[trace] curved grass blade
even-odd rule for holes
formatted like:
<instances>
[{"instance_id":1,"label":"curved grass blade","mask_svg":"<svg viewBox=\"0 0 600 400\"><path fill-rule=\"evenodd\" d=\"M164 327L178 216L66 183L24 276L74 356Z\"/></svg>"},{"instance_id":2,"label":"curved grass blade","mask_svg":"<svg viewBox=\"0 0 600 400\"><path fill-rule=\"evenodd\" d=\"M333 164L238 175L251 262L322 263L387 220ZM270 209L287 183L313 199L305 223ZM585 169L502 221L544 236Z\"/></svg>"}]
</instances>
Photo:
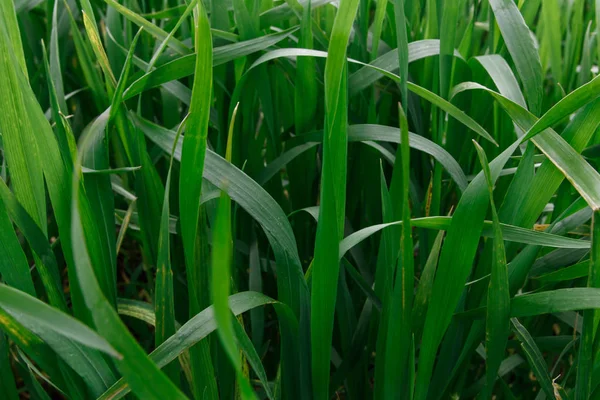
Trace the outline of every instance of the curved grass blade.
<instances>
[{"instance_id":1,"label":"curved grass blade","mask_svg":"<svg viewBox=\"0 0 600 400\"><path fill-rule=\"evenodd\" d=\"M74 318L24 293L3 285L0 289L2 293L0 301L0 326L10 335L11 339L33 359L51 378L69 381L69 385L60 383L64 390L70 392L84 389L76 380L78 374L87 385L92 396L98 396L117 380L111 368L100 352L114 356L120 356L106 340ZM55 359L54 354L60 356L61 360Z\"/></svg>"},{"instance_id":2,"label":"curved grass blade","mask_svg":"<svg viewBox=\"0 0 600 400\"><path fill-rule=\"evenodd\" d=\"M472 59L481 64L486 71L490 76L498 89L503 95L518 104L524 108L528 108L516 78L505 59L499 55L495 54L478 56Z\"/></svg>"},{"instance_id":3,"label":"curved grass blade","mask_svg":"<svg viewBox=\"0 0 600 400\"><path fill-rule=\"evenodd\" d=\"M83 212L82 217L89 234L94 239L89 244L89 254L96 262L92 264L96 269L95 273L104 294L114 308L116 308L116 239L114 229L114 201L111 188L110 178L107 174L96 175L92 174L84 180L84 186L87 194L86 201L82 203ZM88 148L81 150L82 161L89 167L103 169L108 168L107 136L105 131L109 117L109 109L92 121L84 131L84 135L88 132L104 132L103 135L94 136Z\"/></svg>"},{"instance_id":4,"label":"curved grass blade","mask_svg":"<svg viewBox=\"0 0 600 400\"><path fill-rule=\"evenodd\" d=\"M115 9L126 18L137 25L144 28L149 33L158 39L164 40L168 37L168 33L163 30L159 27L133 11L113 0L104 0L107 4ZM168 42L168 46L180 54L185 55L191 52L190 48L177 39L171 38Z\"/></svg>"},{"instance_id":5,"label":"curved grass blade","mask_svg":"<svg viewBox=\"0 0 600 400\"><path fill-rule=\"evenodd\" d=\"M591 81L581 86L563 98L554 106L543 115L531 128L525 136L525 140L530 139L556 123L600 96L600 79L597 77Z\"/></svg>"},{"instance_id":6,"label":"curved grass blade","mask_svg":"<svg viewBox=\"0 0 600 400\"><path fill-rule=\"evenodd\" d=\"M407 88L412 92L435 105L475 132L491 142L497 144L487 131L465 113L449 102L432 92L422 87L411 82L406 82ZM329 57L328 52L306 49L278 49L266 54L255 61L255 63L249 68L251 69L269 60L281 57L300 56ZM401 83L402 79L397 75L392 73L385 69L377 67L372 64L366 64L360 61L349 58L346 60L351 63L359 64L379 72L383 74L397 83ZM241 90L237 86L236 91Z\"/></svg>"},{"instance_id":7,"label":"curved grass blade","mask_svg":"<svg viewBox=\"0 0 600 400\"><path fill-rule=\"evenodd\" d=\"M234 325L235 337L237 342L260 381L269 399L273 400L273 394L260 358L256 351L251 341L240 322L234 319ZM134 301L127 299L119 299L118 307L119 314L129 316L145 322L150 325L154 326L156 322L154 311L151 305L147 303L138 301ZM185 356L185 352L182 352L181 358ZM232 295L232 299L238 295ZM177 327L180 328L179 324L176 323ZM256 310L256 307L251 310L250 311Z\"/></svg>"},{"instance_id":8,"label":"curved grass blade","mask_svg":"<svg viewBox=\"0 0 600 400\"><path fill-rule=\"evenodd\" d=\"M131 84L125 92L124 98L128 99L149 89L171 81L179 79L193 74L196 62L196 54L190 54L166 63L143 75ZM221 65L234 60L268 48L287 38L297 30L297 26L283 31L253 39L214 48L212 62L214 67Z\"/></svg>"},{"instance_id":9,"label":"curved grass blade","mask_svg":"<svg viewBox=\"0 0 600 400\"><path fill-rule=\"evenodd\" d=\"M150 358L161 368L177 358L178 356L216 330L217 326L213 307L210 306L192 318L185 324L172 336L150 354ZM260 293L252 292L242 292L229 296L229 308L235 316L262 305L273 304L279 318L287 328L292 331L297 330L297 321L291 310L283 304ZM129 393L129 384L122 378L97 400L117 400Z\"/></svg>"},{"instance_id":10,"label":"curved grass blade","mask_svg":"<svg viewBox=\"0 0 600 400\"><path fill-rule=\"evenodd\" d=\"M516 318L512 318L511 321L513 326L513 330L521 343L521 347L525 353L527 360L543 390L548 398L555 398L553 383L548 373L548 369L543 357L538 347L529 333L526 329Z\"/></svg>"},{"instance_id":11,"label":"curved grass blade","mask_svg":"<svg viewBox=\"0 0 600 400\"><path fill-rule=\"evenodd\" d=\"M32 333L32 331L24 326L11 315L0 307L0 326L6 335L44 370L54 374L58 369L57 361L55 355L47 344L38 336ZM43 330L47 333L51 330Z\"/></svg>"},{"instance_id":12,"label":"curved grass blade","mask_svg":"<svg viewBox=\"0 0 600 400\"><path fill-rule=\"evenodd\" d=\"M61 311L44 303L37 299L18 290L0 283L0 306L6 311L26 326L37 326L31 331L38 332L45 330L49 330L74 341L87 347L101 351L115 358L121 358L121 355L104 339L85 325Z\"/></svg>"},{"instance_id":13,"label":"curved grass blade","mask_svg":"<svg viewBox=\"0 0 600 400\"><path fill-rule=\"evenodd\" d=\"M507 47L515 63L516 68L524 88L525 95L530 109L534 115L539 115L541 111L543 92L542 76L541 65L537 47L525 22L516 4L511 0L490 0L490 5Z\"/></svg>"},{"instance_id":14,"label":"curved grass blade","mask_svg":"<svg viewBox=\"0 0 600 400\"><path fill-rule=\"evenodd\" d=\"M444 149L430 140L414 133L409 132L409 140L411 148L428 154L435 158L444 167L455 182L460 190L464 191L468 184L467 179L457 161ZM292 159L302 152L316 145L322 141L322 131L315 131L303 135L292 138L286 142L291 148L274 160L255 178L259 184L263 184L270 179ZM400 133L398 128L389 126L370 124L361 124L348 126L348 138L349 142L356 142L379 141L393 143L400 143Z\"/></svg>"},{"instance_id":15,"label":"curved grass blade","mask_svg":"<svg viewBox=\"0 0 600 400\"><path fill-rule=\"evenodd\" d=\"M234 322L233 326L236 340L241 349L260 381L269 400L273 400L274 398L268 379L261 360L252 342L246 333L241 323L236 318L232 318Z\"/></svg>"},{"instance_id":16,"label":"curved grass blade","mask_svg":"<svg viewBox=\"0 0 600 400\"><path fill-rule=\"evenodd\" d=\"M419 96L427 100L444 111L475 132L497 146L496 142L487 131L465 113L452 104L424 88L408 81L408 89Z\"/></svg>"},{"instance_id":17,"label":"curved grass blade","mask_svg":"<svg viewBox=\"0 0 600 400\"><path fill-rule=\"evenodd\" d=\"M111 187L110 176L106 174L92 174L85 177L84 184L90 209L95 211L87 214L91 221L87 226L89 230L94 230L96 246L90 249L90 255L97 260L100 268L95 271L103 292L111 304L116 308L116 283L117 279L116 250L116 236L114 226L114 199ZM109 169L108 140L108 135L106 134L93 142L82 156L85 167L95 170L104 170ZM90 124L89 129L103 129L107 122L107 113L100 116Z\"/></svg>"},{"instance_id":18,"label":"curved grass blade","mask_svg":"<svg viewBox=\"0 0 600 400\"><path fill-rule=\"evenodd\" d=\"M539 231L531 230L501 223L500 226L504 240L520 243L542 246L562 248L590 248L590 243L587 241L583 241ZM380 224L367 227L355 232L344 238L340 244L340 252L341 256L345 255L350 249L377 232L388 227L395 225L401 225L403 221L396 221L396 222ZM434 216L436 217L429 217L415 218L411 219L411 225L415 227L437 230L448 230L452 223L452 217ZM485 220L481 235L485 237L495 238L493 222Z\"/></svg>"},{"instance_id":19,"label":"curved grass blade","mask_svg":"<svg viewBox=\"0 0 600 400\"><path fill-rule=\"evenodd\" d=\"M399 69L398 58L398 50L394 49L372 61L368 66L364 66L349 76L350 95L353 95L363 90L375 82L384 75L381 72L369 66L376 67L385 71L394 72ZM440 54L440 41L437 39L425 39L423 40L418 40L408 43L408 60L409 64L416 61ZM462 59L462 57L456 49L452 55L456 58Z\"/></svg>"},{"instance_id":20,"label":"curved grass blade","mask_svg":"<svg viewBox=\"0 0 600 400\"><path fill-rule=\"evenodd\" d=\"M277 265L279 301L291 307L299 316L300 305L307 299L308 290L297 251L293 231L285 214L279 205L262 187L240 170L211 150L207 148L205 163L204 178L222 190L227 192L230 197L250 214L262 227L273 249ZM146 120L134 117L138 126L149 138L166 152L171 151L174 140L175 132L161 127ZM181 145L177 144L174 155L175 159L181 160Z\"/></svg>"},{"instance_id":21,"label":"curved grass blade","mask_svg":"<svg viewBox=\"0 0 600 400\"><path fill-rule=\"evenodd\" d=\"M600 175L566 140L548 127L545 131L532 138L532 142L540 149L581 195L593 210L600 209ZM472 82L463 82L453 89L454 94L467 90L477 89L486 91L492 95L512 118L514 122L518 124L525 130L533 126L537 120L533 115L502 95L482 85Z\"/></svg>"}]
</instances>

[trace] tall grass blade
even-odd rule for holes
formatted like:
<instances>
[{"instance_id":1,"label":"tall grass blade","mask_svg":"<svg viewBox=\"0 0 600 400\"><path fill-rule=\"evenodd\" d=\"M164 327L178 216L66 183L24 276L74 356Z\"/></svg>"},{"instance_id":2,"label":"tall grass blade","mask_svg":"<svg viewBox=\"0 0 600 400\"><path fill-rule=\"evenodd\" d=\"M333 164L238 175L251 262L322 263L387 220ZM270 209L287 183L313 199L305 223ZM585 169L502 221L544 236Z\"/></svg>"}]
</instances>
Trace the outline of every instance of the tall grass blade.
<instances>
[{"instance_id":1,"label":"tall grass blade","mask_svg":"<svg viewBox=\"0 0 600 400\"><path fill-rule=\"evenodd\" d=\"M199 203L202 187L201 177L204 169L212 88L212 42L208 17L203 5L199 3L194 17L196 62L194 83L188 121L182 143L181 171L179 187L181 227L185 258L185 263L189 281L188 290L190 316L195 315L207 306L207 295L202 293L208 288L206 256L201 253L207 244L199 242L206 239L199 231L204 229L204 220L201 216L201 207ZM195 398L216 398L218 394L207 342L203 342L191 351L194 394Z\"/></svg>"},{"instance_id":2,"label":"tall grass blade","mask_svg":"<svg viewBox=\"0 0 600 400\"><path fill-rule=\"evenodd\" d=\"M337 282L339 269L338 255L336 250L343 235L344 228L346 187L347 122L347 71L345 51L353 21L357 12L358 0L346 0L341 3L335 18L325 69L325 126L323 144L323 166L321 180L321 216L319 220L315 242L315 259L313 263L313 274L311 304L311 321L312 373L313 395L316 399L324 399L329 396L330 350L332 340Z\"/></svg>"},{"instance_id":3,"label":"tall grass blade","mask_svg":"<svg viewBox=\"0 0 600 400\"><path fill-rule=\"evenodd\" d=\"M596 311L593 309L584 311L583 315L584 319L583 326L577 371L576 393L575 394L576 398L581 399L589 398L591 392L592 378L590 375L593 370L594 355L595 317ZM592 220L592 247L590 256L588 278L588 287L592 288L596 288L600 287L598 272L598 260L600 248L600 229L598 222L599 213L595 210Z\"/></svg>"},{"instance_id":4,"label":"tall grass blade","mask_svg":"<svg viewBox=\"0 0 600 400\"><path fill-rule=\"evenodd\" d=\"M493 388L504 354L510 327L509 317L510 309L510 299L508 277L504 244L497 210L493 198L493 184L489 165L484 151L478 143L474 142L486 178L493 219L494 241L492 255L492 271L488 290L486 324L486 398L492 397Z\"/></svg>"}]
</instances>

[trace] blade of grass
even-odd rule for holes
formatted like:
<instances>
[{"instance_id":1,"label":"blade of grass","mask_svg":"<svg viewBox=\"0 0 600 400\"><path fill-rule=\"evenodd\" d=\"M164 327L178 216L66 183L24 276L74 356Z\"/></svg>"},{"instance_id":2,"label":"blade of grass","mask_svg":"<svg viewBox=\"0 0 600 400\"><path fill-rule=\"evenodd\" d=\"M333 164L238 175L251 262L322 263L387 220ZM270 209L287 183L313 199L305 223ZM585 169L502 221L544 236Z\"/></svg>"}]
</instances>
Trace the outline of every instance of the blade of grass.
<instances>
[{"instance_id":1,"label":"blade of grass","mask_svg":"<svg viewBox=\"0 0 600 400\"><path fill-rule=\"evenodd\" d=\"M462 192L468 185L467 179L458 163L448 152L438 145L428 139L409 131L409 140L411 148L428 154L435 158L448 172ZM290 149L274 160L258 175L255 178L258 183L263 184L270 179L292 159L302 152L316 145L322 141L322 131L314 131L301 136L289 139L286 143L286 148L291 147ZM353 142L360 141L366 144L370 141L379 141L393 143L400 143L400 137L398 128L388 126L371 124L362 124L358 125L350 125L348 129L348 138L349 142Z\"/></svg>"},{"instance_id":2,"label":"blade of grass","mask_svg":"<svg viewBox=\"0 0 600 400\"><path fill-rule=\"evenodd\" d=\"M41 159L33 133L35 129L30 118L21 118L26 107L24 99L17 95L21 90L19 76L25 77L26 73L22 56L23 52L21 47L14 47L20 44L19 33L12 3L8 0L2 0L3 18L4 22L0 28L0 68L3 72L0 78L0 107L3 111L4 116L0 120L0 129L2 136L4 156L11 171L11 181L16 197L44 233L47 233L45 192Z\"/></svg>"},{"instance_id":3,"label":"blade of grass","mask_svg":"<svg viewBox=\"0 0 600 400\"><path fill-rule=\"evenodd\" d=\"M351 96L363 90L381 78L383 74L373 67L391 72L397 71L399 67L398 60L398 50L394 49L386 53L374 60L370 63L371 67L364 66L349 76L349 88ZM422 40L416 40L408 43L408 60L409 64L428 57L439 55L440 51L440 41L437 39L426 39ZM463 59L458 51L454 50L453 55L456 58Z\"/></svg>"},{"instance_id":4,"label":"blade of grass","mask_svg":"<svg viewBox=\"0 0 600 400\"><path fill-rule=\"evenodd\" d=\"M454 58L453 53L455 48L456 32L456 28L459 14L460 2L454 1L445 3L441 13L442 17L440 23L440 46L439 63L440 85L440 97L447 98L452 81L452 70Z\"/></svg>"},{"instance_id":5,"label":"blade of grass","mask_svg":"<svg viewBox=\"0 0 600 400\"><path fill-rule=\"evenodd\" d=\"M15 378L13 374L10 359L8 340L3 332L0 336L0 384L3 388L7 400L18 400L19 398L15 381Z\"/></svg>"},{"instance_id":6,"label":"blade of grass","mask_svg":"<svg viewBox=\"0 0 600 400\"><path fill-rule=\"evenodd\" d=\"M485 152L478 143L474 142L487 182L491 209L493 218L494 242L491 278L489 285L487 301L486 328L486 381L485 398L492 398L493 389L504 355L510 328L509 316L510 310L510 298L506 257L501 229L497 211L493 198L493 184L489 166Z\"/></svg>"},{"instance_id":7,"label":"blade of grass","mask_svg":"<svg viewBox=\"0 0 600 400\"><path fill-rule=\"evenodd\" d=\"M26 238L33 251L38 258L37 268L48 297L50 304L64 312L67 312L67 306L62 291L60 283L60 275L57 262L53 252L49 245L45 235L30 215L18 201L4 182L0 180L0 197L4 205L5 209Z\"/></svg>"},{"instance_id":8,"label":"blade of grass","mask_svg":"<svg viewBox=\"0 0 600 400\"><path fill-rule=\"evenodd\" d=\"M185 124L186 118L179 125L173 148L171 154L165 189L158 246L157 273L155 295L155 347L159 346L176 332L175 319L175 311L173 285L173 272L171 266L169 221L170 211L169 199L173 162L173 154L174 150ZM165 372L175 384L179 384L179 369L177 365L173 365L165 368Z\"/></svg>"},{"instance_id":9,"label":"blade of grass","mask_svg":"<svg viewBox=\"0 0 600 400\"><path fill-rule=\"evenodd\" d=\"M591 81L581 86L566 96L562 99L542 116L531 128L527 133L525 140L530 139L569 115L580 108L594 100L600 96L600 79L597 77Z\"/></svg>"},{"instance_id":10,"label":"blade of grass","mask_svg":"<svg viewBox=\"0 0 600 400\"><path fill-rule=\"evenodd\" d=\"M511 321L513 326L513 330L521 343L522 350L524 351L529 364L533 371L537 380L545 394L551 398L555 398L553 383L548 373L547 366L541 353L530 334L526 329L516 318L512 318Z\"/></svg>"},{"instance_id":11,"label":"blade of grass","mask_svg":"<svg viewBox=\"0 0 600 400\"><path fill-rule=\"evenodd\" d=\"M85 196L84 192L80 192L80 183L81 154L74 170L80 172L73 174L72 235L74 256L78 279L85 294L84 299L88 308L93 311L92 315L98 331L123 357L116 364L136 393L141 397L151 399L170 398L185 399L186 397L157 367L148 357L132 336L102 293L92 267L87 248L86 237L83 230L80 205ZM95 136L102 134L103 130L89 131L81 145L81 149L84 153L89 141L93 141Z\"/></svg>"},{"instance_id":12,"label":"blade of grass","mask_svg":"<svg viewBox=\"0 0 600 400\"><path fill-rule=\"evenodd\" d=\"M215 317L217 324L217 332L224 348L235 370L242 399L253 399L257 398L242 370L240 354L235 341L234 324L240 324L232 321L232 315L228 303L228 298L231 283L230 270L231 255L232 251L231 228L231 201L225 193L220 197L219 208L213 232L212 279L212 288Z\"/></svg>"},{"instance_id":13,"label":"blade of grass","mask_svg":"<svg viewBox=\"0 0 600 400\"><path fill-rule=\"evenodd\" d=\"M519 243L524 243L534 245L562 248L585 249L590 249L590 242L586 240L579 240L539 231L535 230L531 230L511 225L500 223L501 232L504 240ZM340 243L340 258L346 254L350 249L374 234L386 228L396 225L401 225L403 221L397 221L393 222L369 226L354 232L343 239ZM415 227L437 230L448 230L452 224L452 217L435 216L433 217L424 217L411 219L411 225ZM494 238L493 221L483 221L483 227L481 233L482 237ZM307 212L318 221L319 210L317 206L295 211L298 212L303 211Z\"/></svg>"},{"instance_id":14,"label":"blade of grass","mask_svg":"<svg viewBox=\"0 0 600 400\"><path fill-rule=\"evenodd\" d=\"M401 102L405 113L408 111L408 92L406 83L408 80L408 73L409 55L408 40L406 31L405 0L394 0L394 17L396 33L397 50L400 81ZM449 53L452 54L453 47Z\"/></svg>"},{"instance_id":15,"label":"blade of grass","mask_svg":"<svg viewBox=\"0 0 600 400\"><path fill-rule=\"evenodd\" d=\"M594 337L596 325L595 310L591 309L583 312L583 328L579 352L575 392L575 398L580 399L588 399L591 393L593 364L595 359L594 352ZM590 256L587 287L592 288L596 288L600 287L600 275L598 269L598 262L600 255L600 226L599 222L600 212L595 211L593 215L592 224L592 248Z\"/></svg>"},{"instance_id":16,"label":"blade of grass","mask_svg":"<svg viewBox=\"0 0 600 400\"><path fill-rule=\"evenodd\" d=\"M296 73L294 100L294 112L296 135L304 134L311 131L315 128L315 121L317 109L317 83L315 79L316 71L316 61L309 57L299 57L296 61ZM316 149L308 151L290 164L289 172L290 176L292 203L294 208L301 208L309 206L311 202L311 192L305 189L313 186L316 170L314 166L314 160L316 156ZM304 48L313 49L313 41L311 9L311 1L310 0L302 10L302 15L299 46ZM300 234L308 232L306 227Z\"/></svg>"},{"instance_id":17,"label":"blade of grass","mask_svg":"<svg viewBox=\"0 0 600 400\"><path fill-rule=\"evenodd\" d=\"M495 144L497 144L487 131L465 113L449 102L432 92L422 87L411 82L406 82L407 88L412 92L443 110L478 134ZM318 57L329 57L327 52L307 49L279 49L266 54L255 61L251 68L255 67L266 61L280 57L287 57L300 55ZM366 64L360 61L348 58L348 62L361 65L379 72L398 83L402 82L401 77L392 73L385 69L377 67L371 64ZM237 86L236 91L240 90L240 85Z\"/></svg>"},{"instance_id":18,"label":"blade of grass","mask_svg":"<svg viewBox=\"0 0 600 400\"><path fill-rule=\"evenodd\" d=\"M558 83L562 82L562 77L563 73L562 68L563 61L561 53L562 42L561 38L560 19L560 8L557 0L547 0L542 3L542 18L544 25L544 35L543 39L550 47L550 62L554 81Z\"/></svg>"},{"instance_id":19,"label":"blade of grass","mask_svg":"<svg viewBox=\"0 0 600 400\"><path fill-rule=\"evenodd\" d=\"M425 399L436 354L443 335L450 322L451 316L459 301L472 265L489 199L486 183L482 172L471 183L461 198L455 212L442 250L434 284L432 294L425 321L418 373L416 378L415 399ZM521 142L516 141L489 164L493 183L497 179L500 171Z\"/></svg>"},{"instance_id":20,"label":"blade of grass","mask_svg":"<svg viewBox=\"0 0 600 400\"><path fill-rule=\"evenodd\" d=\"M532 139L533 143L540 149L581 195L593 210L600 207L600 175L566 140L551 129L547 129ZM482 85L471 82L463 82L453 89L454 94L464 90L478 89L485 90L493 96L513 119L517 123L525 130L535 124L536 119L533 115L500 94Z\"/></svg>"},{"instance_id":21,"label":"blade of grass","mask_svg":"<svg viewBox=\"0 0 600 400\"><path fill-rule=\"evenodd\" d=\"M201 177L204 169L212 91L212 63L213 51L209 20L204 7L200 1L194 17L196 62L194 82L186 132L182 140L181 167L179 188L181 229L188 282L189 309L190 317L200 312L207 304L207 294L202 294L208 286L206 256L202 254L206 244L201 243L205 238L201 231L205 222L201 215L201 207L199 203L202 187ZM205 397L217 399L217 390L208 343L204 341L191 350L193 385L194 395L197 399Z\"/></svg>"},{"instance_id":22,"label":"blade of grass","mask_svg":"<svg viewBox=\"0 0 600 400\"><path fill-rule=\"evenodd\" d=\"M85 325L64 313L44 303L37 299L18 290L0 283L0 304L3 309L25 324L31 326L37 326L33 331L40 332L44 330L48 330L70 339L87 347L99 350L113 357L120 358L121 356L108 342Z\"/></svg>"},{"instance_id":23,"label":"blade of grass","mask_svg":"<svg viewBox=\"0 0 600 400\"><path fill-rule=\"evenodd\" d=\"M36 293L25 253L22 248L8 215L4 202L0 202L0 273L4 282L17 289L32 296L36 296Z\"/></svg>"},{"instance_id":24,"label":"blade of grass","mask_svg":"<svg viewBox=\"0 0 600 400\"><path fill-rule=\"evenodd\" d=\"M273 249L278 265L278 288L279 300L292 308L299 315L300 306L307 297L308 292L297 251L291 227L283 210L263 188L236 167L209 149L207 149L205 163L204 178L222 190L226 191L232 199L245 209L263 228ZM141 130L153 141L165 151L171 151L173 144L175 132L158 126L148 121L137 118L136 122ZM180 144L178 144L174 155L177 160L181 160L182 152Z\"/></svg>"},{"instance_id":25,"label":"blade of grass","mask_svg":"<svg viewBox=\"0 0 600 400\"><path fill-rule=\"evenodd\" d=\"M527 26L516 4L511 0L490 0L490 5L503 37L509 52L514 60L516 68L524 88L524 94L530 109L534 115L539 115L541 111L543 91L541 65L537 47Z\"/></svg>"},{"instance_id":26,"label":"blade of grass","mask_svg":"<svg viewBox=\"0 0 600 400\"><path fill-rule=\"evenodd\" d=\"M511 303L511 317L523 317L551 313L576 310L584 310L597 308L600 301L600 289L596 288L570 288L566 289L559 289L537 293L523 295L514 297Z\"/></svg>"},{"instance_id":27,"label":"blade of grass","mask_svg":"<svg viewBox=\"0 0 600 400\"><path fill-rule=\"evenodd\" d=\"M439 256L444 236L444 232L439 232L433 244L432 249L428 256L427 261L422 271L417 288L413 308L413 314L412 318L413 322L413 331L416 340L420 339L424 321L431 295L435 275L438 263Z\"/></svg>"},{"instance_id":28,"label":"blade of grass","mask_svg":"<svg viewBox=\"0 0 600 400\"><path fill-rule=\"evenodd\" d=\"M146 90L160 85L167 82L185 77L194 73L196 62L196 54L192 54L175 59L156 68L156 69L146 73L133 82L128 88L125 93L125 99L130 98ZM297 31L297 26L283 31L240 42L214 48L212 62L214 67L221 65L239 58L268 48L289 37L293 32Z\"/></svg>"},{"instance_id":29,"label":"blade of grass","mask_svg":"<svg viewBox=\"0 0 600 400\"><path fill-rule=\"evenodd\" d=\"M152 35L158 39L164 40L169 34L159 27L133 11L113 0L105 0L106 4L115 9L126 18L130 21L143 28ZM172 37L168 42L168 46L180 54L185 55L191 52L190 48L177 39Z\"/></svg>"},{"instance_id":30,"label":"blade of grass","mask_svg":"<svg viewBox=\"0 0 600 400\"><path fill-rule=\"evenodd\" d=\"M239 351L235 341L235 334L234 325L240 322L233 322L228 302L231 284L231 266L233 247L231 229L231 200L226 193L222 192L219 200L219 204L213 232L213 249L211 265L212 275L212 296L218 335L228 357L234 368L242 399L253 399L257 398L247 378L243 372ZM234 126L237 112L237 104L233 112L229 128L226 152L226 160L231 162Z\"/></svg>"},{"instance_id":31,"label":"blade of grass","mask_svg":"<svg viewBox=\"0 0 600 400\"><path fill-rule=\"evenodd\" d=\"M409 188L410 182L410 170L408 128L408 122L402 107L399 105L401 144L400 148L401 164L401 190L402 212L401 217L403 221L400 237L399 255L395 275L395 281L391 296L390 312L386 314L384 310L384 316L390 319L387 325L387 337L385 341L385 361L382 385L383 385L382 394L385 399L401 391L403 387L412 387L412 383L407 379L398 379L398 377L414 369L414 365L407 365L408 357L412 344L412 322L414 287L414 255L412 231L410 220Z\"/></svg>"},{"instance_id":32,"label":"blade of grass","mask_svg":"<svg viewBox=\"0 0 600 400\"><path fill-rule=\"evenodd\" d=\"M176 333L150 354L150 358L161 368L175 359L183 352L202 340L217 328L213 306L210 306L184 324ZM273 304L278 316L289 329L293 330L297 329L297 321L289 307L260 293L250 292L242 292L229 296L229 308L235 316L259 306ZM121 379L97 400L117 400L129 393L129 383L123 379Z\"/></svg>"},{"instance_id":33,"label":"blade of grass","mask_svg":"<svg viewBox=\"0 0 600 400\"><path fill-rule=\"evenodd\" d=\"M311 342L313 395L315 399L325 399L329 396L330 350L332 340L337 281L339 272L338 245L343 236L345 212L347 136L347 70L345 53L353 21L356 15L359 1L355 0L342 0L336 15L325 68L325 127L323 145L323 163L320 200L322 211L318 225L315 243L315 258L313 262L313 274L311 304Z\"/></svg>"}]
</instances>

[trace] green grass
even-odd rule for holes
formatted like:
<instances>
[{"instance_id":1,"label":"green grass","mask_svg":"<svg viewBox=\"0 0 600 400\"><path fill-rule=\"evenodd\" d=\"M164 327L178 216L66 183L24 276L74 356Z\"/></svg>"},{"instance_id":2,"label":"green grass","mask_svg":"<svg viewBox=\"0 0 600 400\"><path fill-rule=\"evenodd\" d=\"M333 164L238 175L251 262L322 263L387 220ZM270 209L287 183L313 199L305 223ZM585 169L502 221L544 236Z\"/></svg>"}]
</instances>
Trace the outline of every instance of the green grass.
<instances>
[{"instance_id":1,"label":"green grass","mask_svg":"<svg viewBox=\"0 0 600 400\"><path fill-rule=\"evenodd\" d=\"M600 155L599 0L211 0L0 0L0 398L5 399L332 399L576 399L600 398Z\"/></svg>"}]
</instances>

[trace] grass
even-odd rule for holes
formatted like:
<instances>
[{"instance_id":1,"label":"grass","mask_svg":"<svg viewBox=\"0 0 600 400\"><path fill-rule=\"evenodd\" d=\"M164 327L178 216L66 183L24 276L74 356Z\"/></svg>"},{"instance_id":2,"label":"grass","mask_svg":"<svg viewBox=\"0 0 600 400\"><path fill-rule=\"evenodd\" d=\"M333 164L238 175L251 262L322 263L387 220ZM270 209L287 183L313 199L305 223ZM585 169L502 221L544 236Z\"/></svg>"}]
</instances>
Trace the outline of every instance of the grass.
<instances>
[{"instance_id":1,"label":"grass","mask_svg":"<svg viewBox=\"0 0 600 400\"><path fill-rule=\"evenodd\" d=\"M433 400L451 398L542 399L600 399L600 272L600 134L600 80L598 75L600 8L592 0L300 0L143 0L0 0L0 391L2 399L218 399L390 399Z\"/></svg>"}]
</instances>

